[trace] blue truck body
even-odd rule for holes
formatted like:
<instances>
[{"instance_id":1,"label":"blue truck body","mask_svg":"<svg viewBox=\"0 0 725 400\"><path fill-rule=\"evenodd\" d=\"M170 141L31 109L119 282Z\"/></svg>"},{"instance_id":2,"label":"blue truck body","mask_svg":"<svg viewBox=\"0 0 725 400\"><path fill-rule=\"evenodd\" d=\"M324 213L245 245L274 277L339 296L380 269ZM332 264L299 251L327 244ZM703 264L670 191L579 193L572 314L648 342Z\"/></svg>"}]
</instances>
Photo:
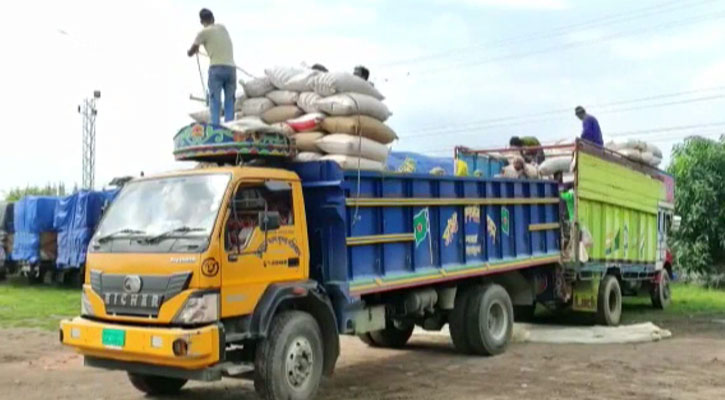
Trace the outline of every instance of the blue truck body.
<instances>
[{"instance_id":1,"label":"blue truck body","mask_svg":"<svg viewBox=\"0 0 725 400\"><path fill-rule=\"evenodd\" d=\"M56 262L58 269L77 269L85 264L86 254L88 244L100 219L103 209L117 194L119 190L103 191L88 191L84 190L62 198L58 202L55 212L54 221L54 228L58 233L57 241L58 245L58 254Z\"/></svg>"},{"instance_id":2,"label":"blue truck body","mask_svg":"<svg viewBox=\"0 0 725 400\"><path fill-rule=\"evenodd\" d=\"M337 301L353 304L367 295L418 286L422 286L558 262L561 255L559 224L559 196L557 182L538 180L515 180L391 173L343 171L332 162L296 164L293 168L302 179L311 247L310 276L323 283Z\"/></svg>"}]
</instances>

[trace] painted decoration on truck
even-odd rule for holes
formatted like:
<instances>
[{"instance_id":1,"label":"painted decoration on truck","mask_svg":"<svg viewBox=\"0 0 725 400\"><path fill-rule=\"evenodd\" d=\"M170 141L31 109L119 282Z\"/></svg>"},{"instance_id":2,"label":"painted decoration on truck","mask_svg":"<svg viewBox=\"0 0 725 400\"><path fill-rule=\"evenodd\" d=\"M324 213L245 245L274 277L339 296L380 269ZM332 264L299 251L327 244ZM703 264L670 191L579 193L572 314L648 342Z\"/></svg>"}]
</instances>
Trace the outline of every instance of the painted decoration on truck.
<instances>
[{"instance_id":1,"label":"painted decoration on truck","mask_svg":"<svg viewBox=\"0 0 725 400\"><path fill-rule=\"evenodd\" d=\"M247 157L256 156L291 157L295 152L292 141L284 135L273 131L235 131L219 126L208 124L193 123L180 129L174 138L174 155L177 160L194 160L240 156Z\"/></svg>"},{"instance_id":2,"label":"painted decoration on truck","mask_svg":"<svg viewBox=\"0 0 725 400\"><path fill-rule=\"evenodd\" d=\"M479 240L478 234L470 234L465 236L466 247L465 250L467 256L472 257L476 257L482 253L481 246Z\"/></svg>"},{"instance_id":3,"label":"painted decoration on truck","mask_svg":"<svg viewBox=\"0 0 725 400\"><path fill-rule=\"evenodd\" d=\"M615 234L609 233L605 243L605 255L608 256L618 251L620 247L621 242L620 235L620 231L618 228Z\"/></svg>"},{"instance_id":4,"label":"painted decoration on truck","mask_svg":"<svg viewBox=\"0 0 725 400\"><path fill-rule=\"evenodd\" d=\"M487 220L487 230L490 237L494 244L496 241L496 234L497 228L495 223L493 219L492 219L488 214L486 218Z\"/></svg>"},{"instance_id":5,"label":"painted decoration on truck","mask_svg":"<svg viewBox=\"0 0 725 400\"><path fill-rule=\"evenodd\" d=\"M471 222L476 223L480 223L480 207L478 206L466 206L464 210L464 218L466 223Z\"/></svg>"},{"instance_id":6,"label":"painted decoration on truck","mask_svg":"<svg viewBox=\"0 0 725 400\"><path fill-rule=\"evenodd\" d=\"M428 237L430 229L429 218L429 209L426 207L421 210L421 211L414 215L413 221L415 242L417 247Z\"/></svg>"},{"instance_id":7,"label":"painted decoration on truck","mask_svg":"<svg viewBox=\"0 0 725 400\"><path fill-rule=\"evenodd\" d=\"M508 236L509 235L510 217L509 211L507 207L502 207L501 212L501 230L504 234Z\"/></svg>"},{"instance_id":8,"label":"painted decoration on truck","mask_svg":"<svg viewBox=\"0 0 725 400\"><path fill-rule=\"evenodd\" d=\"M444 243L446 247L450 245L453 241L455 236L458 232L458 215L455 211L447 221L446 227L442 236Z\"/></svg>"}]
</instances>

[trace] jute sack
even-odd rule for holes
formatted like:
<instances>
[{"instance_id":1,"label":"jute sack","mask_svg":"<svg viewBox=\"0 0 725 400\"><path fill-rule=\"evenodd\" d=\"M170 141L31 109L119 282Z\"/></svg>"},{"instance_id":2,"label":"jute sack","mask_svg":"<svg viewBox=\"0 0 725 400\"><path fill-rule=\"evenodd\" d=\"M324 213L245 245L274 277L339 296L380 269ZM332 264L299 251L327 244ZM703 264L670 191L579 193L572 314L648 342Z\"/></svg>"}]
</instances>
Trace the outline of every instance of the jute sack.
<instances>
[{"instance_id":1,"label":"jute sack","mask_svg":"<svg viewBox=\"0 0 725 400\"><path fill-rule=\"evenodd\" d=\"M359 170L382 171L384 168L384 164L377 161L345 155L328 155L321 158L321 160L329 160L337 162L344 170Z\"/></svg>"},{"instance_id":2,"label":"jute sack","mask_svg":"<svg viewBox=\"0 0 725 400\"><path fill-rule=\"evenodd\" d=\"M287 124L293 128L297 132L318 131L321 123L324 119L325 115L321 113L309 113L297 118L293 119L287 121Z\"/></svg>"},{"instance_id":3,"label":"jute sack","mask_svg":"<svg viewBox=\"0 0 725 400\"><path fill-rule=\"evenodd\" d=\"M355 136L358 134L383 144L388 144L398 138L393 130L383 123L378 120L368 116L362 115L357 116L333 117L329 117L324 120L321 125L322 129L331 133L346 133Z\"/></svg>"},{"instance_id":4,"label":"jute sack","mask_svg":"<svg viewBox=\"0 0 725 400\"><path fill-rule=\"evenodd\" d=\"M390 117L391 113L385 104L379 100L371 96L357 93L344 93L320 99L316 104L321 111L334 116L345 116L357 114L367 115L376 119L383 121Z\"/></svg>"},{"instance_id":5,"label":"jute sack","mask_svg":"<svg viewBox=\"0 0 725 400\"><path fill-rule=\"evenodd\" d=\"M297 133L292 136L296 144L297 149L301 152L319 152L321 151L318 147L316 142L325 135L321 132L305 132L303 133Z\"/></svg>"},{"instance_id":6,"label":"jute sack","mask_svg":"<svg viewBox=\"0 0 725 400\"><path fill-rule=\"evenodd\" d=\"M546 159L539 167L539 171L542 176L552 175L559 172L565 172L569 171L572 162L572 158L567 156L562 157L555 157Z\"/></svg>"},{"instance_id":7,"label":"jute sack","mask_svg":"<svg viewBox=\"0 0 725 400\"><path fill-rule=\"evenodd\" d=\"M271 82L269 78L265 76L261 78L256 78L246 82L240 80L240 83L247 97L251 98L254 97L262 97L271 91L275 89Z\"/></svg>"},{"instance_id":8,"label":"jute sack","mask_svg":"<svg viewBox=\"0 0 725 400\"><path fill-rule=\"evenodd\" d=\"M358 137L346 134L331 134L323 137L317 141L317 145L320 149L329 154L346 155L354 156L381 162L385 162L388 158L389 150L387 146L363 137Z\"/></svg>"},{"instance_id":9,"label":"jute sack","mask_svg":"<svg viewBox=\"0 0 725 400\"><path fill-rule=\"evenodd\" d=\"M384 96L371 84L367 81L350 73L344 72L333 72L329 73L320 73L314 76L309 79L311 86L315 92L324 97L346 92L351 92L365 94L373 97L379 100L383 100Z\"/></svg>"},{"instance_id":10,"label":"jute sack","mask_svg":"<svg viewBox=\"0 0 725 400\"><path fill-rule=\"evenodd\" d=\"M299 97L299 93L294 91L282 90L275 90L266 94L267 98L277 105L295 105Z\"/></svg>"},{"instance_id":11,"label":"jute sack","mask_svg":"<svg viewBox=\"0 0 725 400\"><path fill-rule=\"evenodd\" d=\"M275 87L280 89L300 92L309 91L311 90L311 84L310 79L320 73L319 71L301 67L288 67L279 66L268 69L265 69L265 73Z\"/></svg>"},{"instance_id":12,"label":"jute sack","mask_svg":"<svg viewBox=\"0 0 725 400\"><path fill-rule=\"evenodd\" d=\"M303 111L295 105L287 105L283 106L277 106L269 109L262 114L262 119L266 122L270 124L281 122L296 118L302 115Z\"/></svg>"},{"instance_id":13,"label":"jute sack","mask_svg":"<svg viewBox=\"0 0 725 400\"><path fill-rule=\"evenodd\" d=\"M316 104L322 97L314 92L310 91L300 93L297 103L298 106L308 113L316 113L320 111Z\"/></svg>"},{"instance_id":14,"label":"jute sack","mask_svg":"<svg viewBox=\"0 0 725 400\"><path fill-rule=\"evenodd\" d=\"M241 111L244 116L260 116L268 110L274 107L274 103L270 100L265 97L257 97L253 98L249 98L243 101L241 105Z\"/></svg>"},{"instance_id":15,"label":"jute sack","mask_svg":"<svg viewBox=\"0 0 725 400\"><path fill-rule=\"evenodd\" d=\"M204 109L190 113L189 112L189 116L196 122L201 123L208 123L210 120L210 111L208 108L204 108Z\"/></svg>"}]
</instances>

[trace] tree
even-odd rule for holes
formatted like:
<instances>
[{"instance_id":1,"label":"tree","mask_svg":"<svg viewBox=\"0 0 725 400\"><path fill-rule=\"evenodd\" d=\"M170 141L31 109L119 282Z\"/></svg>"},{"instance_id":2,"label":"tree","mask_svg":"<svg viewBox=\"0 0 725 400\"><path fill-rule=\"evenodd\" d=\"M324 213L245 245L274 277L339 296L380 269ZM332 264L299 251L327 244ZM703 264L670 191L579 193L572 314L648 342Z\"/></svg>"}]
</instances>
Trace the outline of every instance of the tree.
<instances>
[{"instance_id":1,"label":"tree","mask_svg":"<svg viewBox=\"0 0 725 400\"><path fill-rule=\"evenodd\" d=\"M11 202L19 200L23 197L28 195L51 196L65 196L66 192L65 185L62 183L53 184L49 183L44 186L27 186L24 188L19 187L11 189L5 196L5 200Z\"/></svg>"},{"instance_id":2,"label":"tree","mask_svg":"<svg viewBox=\"0 0 725 400\"><path fill-rule=\"evenodd\" d=\"M725 139L724 135L718 140L711 140L693 136L673 148L673 158L668 170L676 179L676 213L682 217L680 229L673 236L673 247L680 267L686 272L706 276L716 276L725 272L725 198Z\"/></svg>"}]
</instances>

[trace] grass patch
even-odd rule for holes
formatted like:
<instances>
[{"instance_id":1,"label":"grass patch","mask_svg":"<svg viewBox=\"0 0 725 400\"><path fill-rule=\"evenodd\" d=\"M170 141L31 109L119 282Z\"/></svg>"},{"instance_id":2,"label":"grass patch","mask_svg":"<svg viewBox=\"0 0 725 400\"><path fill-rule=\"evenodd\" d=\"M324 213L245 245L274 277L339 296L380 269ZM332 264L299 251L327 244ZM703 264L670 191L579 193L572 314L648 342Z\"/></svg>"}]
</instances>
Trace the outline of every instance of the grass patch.
<instances>
[{"instance_id":1,"label":"grass patch","mask_svg":"<svg viewBox=\"0 0 725 400\"><path fill-rule=\"evenodd\" d=\"M80 311L80 289L62 288L44 285L29 285L23 282L13 281L0 283L0 328L22 327L27 328L38 328L48 330L57 330L60 319L78 315Z\"/></svg>"},{"instance_id":2,"label":"grass patch","mask_svg":"<svg viewBox=\"0 0 725 400\"><path fill-rule=\"evenodd\" d=\"M672 303L665 311L653 309L649 296L644 295L637 297L625 297L623 307L623 323L634 322L649 320L653 321L666 319L687 318L694 317L725 316L725 290L710 289L694 285L674 282L671 286Z\"/></svg>"}]
</instances>

